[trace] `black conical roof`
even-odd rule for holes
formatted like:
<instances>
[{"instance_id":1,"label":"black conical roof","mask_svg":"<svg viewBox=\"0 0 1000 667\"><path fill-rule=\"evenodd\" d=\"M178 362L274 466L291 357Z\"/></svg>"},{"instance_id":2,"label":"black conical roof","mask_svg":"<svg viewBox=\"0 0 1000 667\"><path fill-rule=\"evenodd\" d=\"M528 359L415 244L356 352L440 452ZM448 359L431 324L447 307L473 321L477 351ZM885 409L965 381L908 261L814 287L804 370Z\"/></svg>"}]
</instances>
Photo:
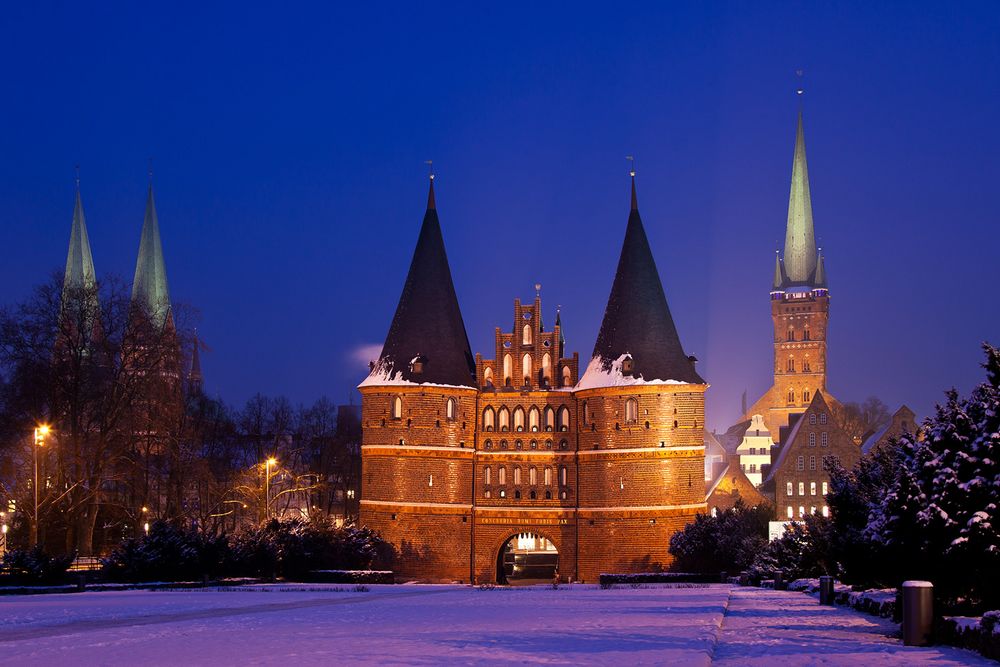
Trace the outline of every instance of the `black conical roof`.
<instances>
[{"instance_id":1,"label":"black conical roof","mask_svg":"<svg viewBox=\"0 0 1000 667\"><path fill-rule=\"evenodd\" d=\"M634 178L632 184L632 205L618 266L602 324L594 350L594 358L601 360L604 370L609 371L614 361L626 354L632 355L633 377L642 377L645 381L670 380L700 384L704 383L683 349L667 303L663 288L638 210Z\"/></svg>"},{"instance_id":2,"label":"black conical roof","mask_svg":"<svg viewBox=\"0 0 1000 667\"><path fill-rule=\"evenodd\" d=\"M474 362L453 283L435 204L432 179L428 199L428 206L401 296L378 362L365 384L379 385L382 378L388 383L400 381L466 386L475 386ZM413 361L419 358L423 372L413 373Z\"/></svg>"}]
</instances>

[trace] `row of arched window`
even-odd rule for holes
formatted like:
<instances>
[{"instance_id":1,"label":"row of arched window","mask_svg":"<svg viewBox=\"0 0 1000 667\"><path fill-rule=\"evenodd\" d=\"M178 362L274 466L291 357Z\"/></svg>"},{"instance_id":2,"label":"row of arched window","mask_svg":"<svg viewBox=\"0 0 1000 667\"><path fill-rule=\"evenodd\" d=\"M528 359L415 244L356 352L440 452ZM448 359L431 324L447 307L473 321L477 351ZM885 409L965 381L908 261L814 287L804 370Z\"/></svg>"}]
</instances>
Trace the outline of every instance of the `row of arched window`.
<instances>
[{"instance_id":1,"label":"row of arched window","mask_svg":"<svg viewBox=\"0 0 1000 667\"><path fill-rule=\"evenodd\" d=\"M796 363L794 357L789 357L786 362L786 370L789 372L796 372ZM801 372L811 372L811 367L809 359L803 359L801 365Z\"/></svg>"},{"instance_id":2,"label":"row of arched window","mask_svg":"<svg viewBox=\"0 0 1000 667\"><path fill-rule=\"evenodd\" d=\"M507 450L509 446L508 440L502 439L497 443L500 450ZM485 450L492 450L494 447L493 440L485 439L483 446ZM514 450L525 450L524 444L522 440L516 440L514 443ZM539 444L537 440L531 440L528 448L531 450L539 450ZM564 450L568 449L569 445L568 441L564 439L559 442L559 449ZM544 449L549 450L553 449L553 440L546 440L544 443Z\"/></svg>"},{"instance_id":3,"label":"row of arched window","mask_svg":"<svg viewBox=\"0 0 1000 667\"><path fill-rule=\"evenodd\" d=\"M457 420L457 399L449 397L445 403L445 415L447 420L452 421ZM392 403L391 418L395 420L402 420L403 412L403 400L401 396L395 396Z\"/></svg>"},{"instance_id":4,"label":"row of arched window","mask_svg":"<svg viewBox=\"0 0 1000 667\"><path fill-rule=\"evenodd\" d=\"M540 385L547 385L552 384L552 361L550 353L543 353L541 361L541 366L538 372L537 380ZM521 376L525 385L530 385L534 372L534 363L530 352L522 356ZM503 386L511 386L513 382L513 366L514 360L510 353L504 355L502 364L503 368ZM572 385L572 372L570 366L564 365L560 369L561 386L566 387ZM485 367L484 372L484 384L491 387L494 383L494 373L492 367Z\"/></svg>"},{"instance_id":5,"label":"row of arched window","mask_svg":"<svg viewBox=\"0 0 1000 667\"><path fill-rule=\"evenodd\" d=\"M550 487L553 483L553 469L550 465L543 468L541 479L542 485ZM539 484L538 468L531 466L527 470L527 485L534 486ZM503 486L507 484L507 467L502 465L497 467L496 486ZM558 486L563 487L568 486L568 476L567 467L563 465L558 467ZM483 481L485 486L489 487L494 483L492 467L488 465L483 467ZM522 484L522 469L519 465L512 468L512 486L518 486Z\"/></svg>"},{"instance_id":6,"label":"row of arched window","mask_svg":"<svg viewBox=\"0 0 1000 667\"><path fill-rule=\"evenodd\" d=\"M787 395L787 402L790 404L794 404L796 401L796 393L794 388L789 388ZM802 403L807 403L811 400L811 396L810 391L807 389L802 391Z\"/></svg>"},{"instance_id":7,"label":"row of arched window","mask_svg":"<svg viewBox=\"0 0 1000 667\"><path fill-rule=\"evenodd\" d=\"M485 407L482 416L482 427L484 431L516 432L561 431L566 431L570 430L571 421L569 408L561 405L558 412L551 407L546 407L543 412L533 405L527 412L522 406L516 406L512 413L505 405L496 410L491 407Z\"/></svg>"},{"instance_id":8,"label":"row of arched window","mask_svg":"<svg viewBox=\"0 0 1000 667\"><path fill-rule=\"evenodd\" d=\"M786 340L789 342L795 342L795 333L793 328L789 328L787 334ZM809 328L803 330L801 341L811 341L811 336Z\"/></svg>"}]
</instances>

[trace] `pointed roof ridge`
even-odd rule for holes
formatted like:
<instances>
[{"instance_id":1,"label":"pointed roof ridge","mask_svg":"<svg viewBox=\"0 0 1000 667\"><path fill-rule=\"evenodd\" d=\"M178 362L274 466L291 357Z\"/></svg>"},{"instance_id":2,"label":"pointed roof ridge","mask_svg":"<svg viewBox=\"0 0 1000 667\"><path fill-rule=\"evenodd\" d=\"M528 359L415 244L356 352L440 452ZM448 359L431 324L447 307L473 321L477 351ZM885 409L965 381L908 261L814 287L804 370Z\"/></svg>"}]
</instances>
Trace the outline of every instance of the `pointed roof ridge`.
<instances>
[{"instance_id":1,"label":"pointed roof ridge","mask_svg":"<svg viewBox=\"0 0 1000 667\"><path fill-rule=\"evenodd\" d=\"M821 251L819 251L817 259L817 264L815 274L813 281L813 287L820 288L827 289L827 282L825 270L824 259Z\"/></svg>"},{"instance_id":2,"label":"pointed roof ridge","mask_svg":"<svg viewBox=\"0 0 1000 667\"><path fill-rule=\"evenodd\" d=\"M798 116L787 217L784 253L784 271L788 284L809 284L813 279L816 270L817 256L804 133L803 115L800 108Z\"/></svg>"},{"instance_id":3,"label":"pointed roof ridge","mask_svg":"<svg viewBox=\"0 0 1000 667\"><path fill-rule=\"evenodd\" d=\"M630 173L631 181L631 211L638 211L637 198L635 178L635 172L633 169Z\"/></svg>"},{"instance_id":4,"label":"pointed roof ridge","mask_svg":"<svg viewBox=\"0 0 1000 667\"><path fill-rule=\"evenodd\" d=\"M434 187L434 174L431 174L429 178L430 183L429 186L428 198L427 207L428 210L436 210L436 205Z\"/></svg>"},{"instance_id":5,"label":"pointed roof ridge","mask_svg":"<svg viewBox=\"0 0 1000 667\"><path fill-rule=\"evenodd\" d=\"M395 313L379 358L362 386L378 386L402 384L424 384L475 387L475 366L452 278L437 212L434 206L432 180L429 200L409 269ZM418 362L422 369L416 370Z\"/></svg>"},{"instance_id":6,"label":"pointed roof ridge","mask_svg":"<svg viewBox=\"0 0 1000 667\"><path fill-rule=\"evenodd\" d=\"M683 350L638 209L635 205L630 211L619 261L600 330L595 345L592 360L578 386L587 387L639 382L673 382L705 384L696 371L692 360ZM631 372L623 368L622 361L627 355L632 357ZM632 377L626 379L617 375L627 373Z\"/></svg>"},{"instance_id":7,"label":"pointed roof ridge","mask_svg":"<svg viewBox=\"0 0 1000 667\"><path fill-rule=\"evenodd\" d=\"M64 277L63 289L92 289L96 283L96 277L79 184L79 179L77 179L74 211L71 232Z\"/></svg>"},{"instance_id":8,"label":"pointed roof ridge","mask_svg":"<svg viewBox=\"0 0 1000 667\"><path fill-rule=\"evenodd\" d=\"M783 287L784 279L779 251L775 250L775 268L772 286L773 290L779 290Z\"/></svg>"},{"instance_id":9,"label":"pointed roof ridge","mask_svg":"<svg viewBox=\"0 0 1000 667\"><path fill-rule=\"evenodd\" d=\"M157 325L161 326L167 323L171 314L171 308L168 283L152 183L149 183L146 206L132 290L132 302L141 304Z\"/></svg>"}]
</instances>

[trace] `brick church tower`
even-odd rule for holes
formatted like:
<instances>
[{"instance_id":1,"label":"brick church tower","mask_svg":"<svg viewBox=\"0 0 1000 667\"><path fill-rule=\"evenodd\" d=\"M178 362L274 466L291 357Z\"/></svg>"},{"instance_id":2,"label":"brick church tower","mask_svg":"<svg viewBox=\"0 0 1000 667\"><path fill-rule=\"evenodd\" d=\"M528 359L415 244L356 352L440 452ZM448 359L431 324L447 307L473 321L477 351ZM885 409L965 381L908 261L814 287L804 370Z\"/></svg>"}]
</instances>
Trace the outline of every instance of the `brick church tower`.
<instances>
[{"instance_id":1,"label":"brick church tower","mask_svg":"<svg viewBox=\"0 0 1000 667\"><path fill-rule=\"evenodd\" d=\"M788 426L789 415L804 412L817 392L827 392L827 334L829 315L829 294L823 256L817 249L813 221L802 115L800 111L798 118L783 257L776 254L773 280L770 292L771 311L774 328L774 378L772 387L757 401L742 418L748 420L755 414L761 414L773 438L778 439L781 427Z\"/></svg>"}]
</instances>

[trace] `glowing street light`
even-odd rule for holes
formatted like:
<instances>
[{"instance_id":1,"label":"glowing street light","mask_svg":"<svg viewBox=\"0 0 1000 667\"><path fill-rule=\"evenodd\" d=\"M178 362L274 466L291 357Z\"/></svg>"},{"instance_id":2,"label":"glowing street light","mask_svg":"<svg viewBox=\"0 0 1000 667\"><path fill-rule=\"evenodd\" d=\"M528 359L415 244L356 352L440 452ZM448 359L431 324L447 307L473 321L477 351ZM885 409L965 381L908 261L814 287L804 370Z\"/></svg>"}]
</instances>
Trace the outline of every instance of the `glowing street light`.
<instances>
[{"instance_id":1,"label":"glowing street light","mask_svg":"<svg viewBox=\"0 0 1000 667\"><path fill-rule=\"evenodd\" d=\"M52 431L48 425L43 424L38 426L34 430L34 445L32 448L32 454L34 473L33 489L34 503L33 519L30 534L30 542L31 546L35 546L38 541L39 502L38 495L39 476L38 471L38 461L37 452L40 447L44 446L45 437Z\"/></svg>"},{"instance_id":2,"label":"glowing street light","mask_svg":"<svg viewBox=\"0 0 1000 667\"><path fill-rule=\"evenodd\" d=\"M277 462L276 458L270 456L265 463L265 519L270 519L270 497L269 490L270 470Z\"/></svg>"}]
</instances>

